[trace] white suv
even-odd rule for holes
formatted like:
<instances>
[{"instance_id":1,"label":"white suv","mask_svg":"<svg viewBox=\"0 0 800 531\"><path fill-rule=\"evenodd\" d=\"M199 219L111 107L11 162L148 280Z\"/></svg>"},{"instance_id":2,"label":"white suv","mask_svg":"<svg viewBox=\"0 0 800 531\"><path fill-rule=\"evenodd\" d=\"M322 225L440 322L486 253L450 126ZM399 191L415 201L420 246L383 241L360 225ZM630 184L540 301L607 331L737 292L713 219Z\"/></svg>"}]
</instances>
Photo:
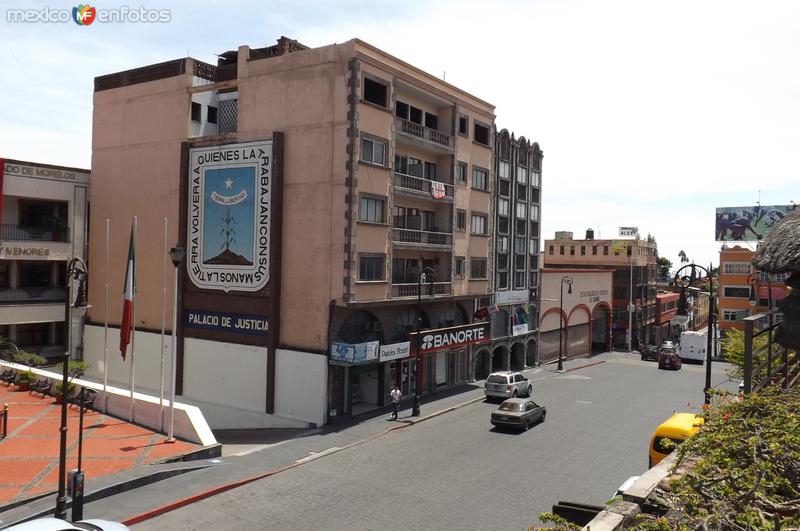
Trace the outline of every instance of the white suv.
<instances>
[{"instance_id":1,"label":"white suv","mask_svg":"<svg viewBox=\"0 0 800 531\"><path fill-rule=\"evenodd\" d=\"M485 397L509 398L526 396L530 397L532 393L532 383L522 374L517 372L505 371L492 373L487 377L485 385Z\"/></svg>"}]
</instances>

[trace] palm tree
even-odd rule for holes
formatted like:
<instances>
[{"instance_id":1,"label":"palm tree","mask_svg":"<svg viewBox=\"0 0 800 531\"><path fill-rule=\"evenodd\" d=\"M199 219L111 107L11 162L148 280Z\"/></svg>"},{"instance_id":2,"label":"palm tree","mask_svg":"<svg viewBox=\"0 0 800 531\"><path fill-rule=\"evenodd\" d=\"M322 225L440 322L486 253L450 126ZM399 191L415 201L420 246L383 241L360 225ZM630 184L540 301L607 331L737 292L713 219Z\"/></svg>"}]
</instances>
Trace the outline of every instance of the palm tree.
<instances>
[{"instance_id":1,"label":"palm tree","mask_svg":"<svg viewBox=\"0 0 800 531\"><path fill-rule=\"evenodd\" d=\"M685 252L686 251L681 250L678 254L681 264L682 265L689 262L690 261L687 256Z\"/></svg>"}]
</instances>

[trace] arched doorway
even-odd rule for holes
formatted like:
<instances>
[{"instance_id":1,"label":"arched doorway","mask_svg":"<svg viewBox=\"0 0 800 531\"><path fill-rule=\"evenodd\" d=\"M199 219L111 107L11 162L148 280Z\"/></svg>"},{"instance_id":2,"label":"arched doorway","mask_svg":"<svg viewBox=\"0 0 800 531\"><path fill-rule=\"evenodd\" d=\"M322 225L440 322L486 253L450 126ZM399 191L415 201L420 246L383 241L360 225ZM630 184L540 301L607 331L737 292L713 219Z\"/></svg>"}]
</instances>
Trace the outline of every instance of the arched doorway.
<instances>
[{"instance_id":1,"label":"arched doorway","mask_svg":"<svg viewBox=\"0 0 800 531\"><path fill-rule=\"evenodd\" d=\"M609 339L611 315L610 308L604 303L599 303L594 308L592 314L592 323L591 327L592 333L592 348L591 350L592 354L609 351Z\"/></svg>"},{"instance_id":2,"label":"arched doorway","mask_svg":"<svg viewBox=\"0 0 800 531\"><path fill-rule=\"evenodd\" d=\"M475 371L474 376L476 380L482 380L487 378L491 371L491 359L490 352L484 349L475 354Z\"/></svg>"},{"instance_id":3,"label":"arched doorway","mask_svg":"<svg viewBox=\"0 0 800 531\"><path fill-rule=\"evenodd\" d=\"M522 343L514 343L511 348L510 365L510 369L516 371L523 370L525 365L525 345Z\"/></svg>"},{"instance_id":4,"label":"arched doorway","mask_svg":"<svg viewBox=\"0 0 800 531\"><path fill-rule=\"evenodd\" d=\"M527 345L526 354L526 365L531 367L536 365L537 344L535 340L530 340Z\"/></svg>"},{"instance_id":5,"label":"arched doorway","mask_svg":"<svg viewBox=\"0 0 800 531\"><path fill-rule=\"evenodd\" d=\"M358 310L348 316L337 332L336 339L347 343L357 344L372 341L383 341L382 327L380 320L371 313L364 310Z\"/></svg>"},{"instance_id":6,"label":"arched doorway","mask_svg":"<svg viewBox=\"0 0 800 531\"><path fill-rule=\"evenodd\" d=\"M497 371L508 370L508 351L505 346L499 345L494 350L492 353L491 362L491 371L493 372Z\"/></svg>"}]
</instances>

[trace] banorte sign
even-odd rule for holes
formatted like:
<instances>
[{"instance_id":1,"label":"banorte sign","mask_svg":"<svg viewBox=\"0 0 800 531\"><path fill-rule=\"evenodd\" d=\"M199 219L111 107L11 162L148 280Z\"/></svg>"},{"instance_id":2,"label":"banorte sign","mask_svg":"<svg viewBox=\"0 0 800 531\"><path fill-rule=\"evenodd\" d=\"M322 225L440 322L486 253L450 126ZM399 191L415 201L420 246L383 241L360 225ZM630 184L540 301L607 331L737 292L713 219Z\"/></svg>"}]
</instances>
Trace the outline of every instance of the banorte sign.
<instances>
[{"instance_id":1,"label":"banorte sign","mask_svg":"<svg viewBox=\"0 0 800 531\"><path fill-rule=\"evenodd\" d=\"M473 344L481 344L490 342L491 338L490 331L490 323L486 322L479 322L460 326L419 332L419 337L417 332L409 334L410 340L414 350L423 354L462 347Z\"/></svg>"}]
</instances>

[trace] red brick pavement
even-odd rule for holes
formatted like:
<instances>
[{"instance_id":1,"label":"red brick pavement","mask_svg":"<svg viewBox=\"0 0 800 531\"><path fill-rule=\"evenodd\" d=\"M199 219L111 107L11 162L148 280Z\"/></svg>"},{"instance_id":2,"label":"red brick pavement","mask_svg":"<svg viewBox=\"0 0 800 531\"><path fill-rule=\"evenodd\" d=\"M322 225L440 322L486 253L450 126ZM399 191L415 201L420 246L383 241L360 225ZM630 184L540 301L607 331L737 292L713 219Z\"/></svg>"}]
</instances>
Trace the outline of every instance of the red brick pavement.
<instances>
[{"instance_id":1,"label":"red brick pavement","mask_svg":"<svg viewBox=\"0 0 800 531\"><path fill-rule=\"evenodd\" d=\"M0 382L0 407L8 403L8 436L0 441L0 506L57 490L60 434L60 404L55 404L53 398L16 390ZM91 480L129 468L180 455L200 447L197 445L181 441L166 444L164 435L95 411L86 411L84 415L82 462L87 488L91 488ZM67 456L67 471L77 467L79 409L71 405L68 409Z\"/></svg>"}]
</instances>

